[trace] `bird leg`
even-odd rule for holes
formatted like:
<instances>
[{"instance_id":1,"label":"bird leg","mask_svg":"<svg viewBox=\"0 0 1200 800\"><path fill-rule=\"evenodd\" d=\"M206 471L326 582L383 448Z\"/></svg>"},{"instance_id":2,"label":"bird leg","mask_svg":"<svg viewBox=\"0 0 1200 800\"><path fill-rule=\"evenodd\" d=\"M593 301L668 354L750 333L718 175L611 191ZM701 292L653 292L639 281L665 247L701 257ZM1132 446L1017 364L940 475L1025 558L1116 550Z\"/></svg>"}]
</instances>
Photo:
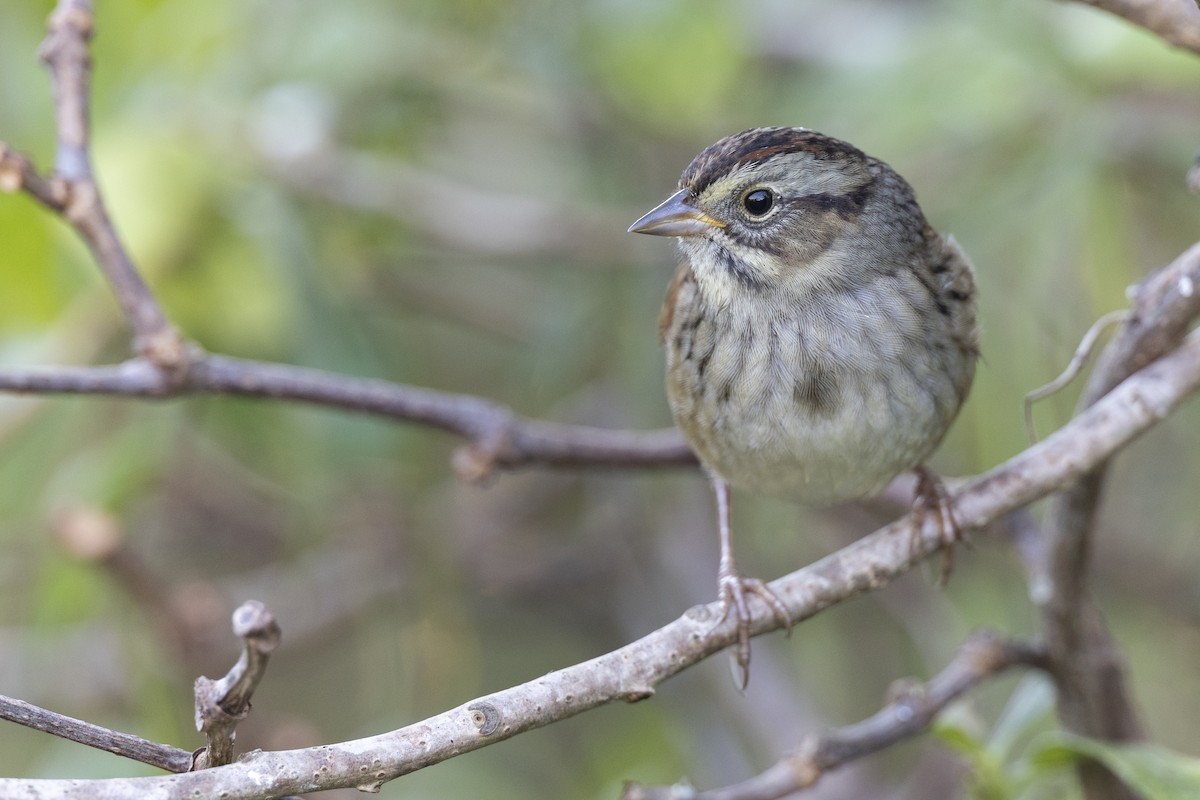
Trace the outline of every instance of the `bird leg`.
<instances>
[{"instance_id":1,"label":"bird leg","mask_svg":"<svg viewBox=\"0 0 1200 800\"><path fill-rule=\"evenodd\" d=\"M912 516L912 546L915 551L919 545L927 516L932 512L936 514L936 521L943 550L943 563L938 583L942 586L946 584L953 568L955 544L963 539L962 532L954 516L949 494L940 478L926 466L920 465L914 469L917 480L915 489Z\"/></svg>"},{"instance_id":2,"label":"bird leg","mask_svg":"<svg viewBox=\"0 0 1200 800\"><path fill-rule=\"evenodd\" d=\"M724 609L718 625L725 621L732 611L737 621L738 640L735 657L740 676L739 687L745 689L749 679L751 616L747 601L748 595L757 595L771 610L790 635L791 619L784 604L777 595L760 580L742 577L736 567L733 556L730 505L730 486L725 480L714 475L711 479L717 505L720 548L720 560L718 574L719 599Z\"/></svg>"}]
</instances>

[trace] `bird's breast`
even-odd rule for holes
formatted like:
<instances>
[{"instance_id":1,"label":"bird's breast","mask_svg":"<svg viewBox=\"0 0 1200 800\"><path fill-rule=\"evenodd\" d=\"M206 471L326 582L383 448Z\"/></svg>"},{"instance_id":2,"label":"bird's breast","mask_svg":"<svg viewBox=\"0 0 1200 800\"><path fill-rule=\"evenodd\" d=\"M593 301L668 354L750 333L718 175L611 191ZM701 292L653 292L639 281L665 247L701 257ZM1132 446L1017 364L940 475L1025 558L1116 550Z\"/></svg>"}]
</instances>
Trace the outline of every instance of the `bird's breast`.
<instances>
[{"instance_id":1,"label":"bird's breast","mask_svg":"<svg viewBox=\"0 0 1200 800\"><path fill-rule=\"evenodd\" d=\"M720 307L706 304L697 284L684 280L676 289L672 317L663 332L667 351L667 391L675 420L703 462L722 477L743 488L808 504L826 504L874 493L900 472L919 464L941 439L962 401L962 356L952 347L929 347L928 339L937 335L903 296L875 297L870 291L840 292L789 308L760 302L729 302Z\"/></svg>"}]
</instances>

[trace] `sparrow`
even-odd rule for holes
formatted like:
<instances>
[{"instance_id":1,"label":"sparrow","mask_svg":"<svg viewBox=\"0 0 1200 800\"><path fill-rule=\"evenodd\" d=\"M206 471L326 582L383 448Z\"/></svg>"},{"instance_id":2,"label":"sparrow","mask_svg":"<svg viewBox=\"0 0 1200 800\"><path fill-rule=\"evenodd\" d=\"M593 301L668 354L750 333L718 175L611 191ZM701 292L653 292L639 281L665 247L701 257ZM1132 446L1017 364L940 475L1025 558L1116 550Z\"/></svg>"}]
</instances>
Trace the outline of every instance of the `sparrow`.
<instances>
[{"instance_id":1,"label":"sparrow","mask_svg":"<svg viewBox=\"0 0 1200 800\"><path fill-rule=\"evenodd\" d=\"M887 164L836 138L799 127L766 127L734 133L704 149L684 170L676 192L631 225L629 232L676 238L681 258L660 312L659 333L666 352L666 391L673 417L706 471L715 494L720 548L718 589L726 620L733 613L737 623L736 659L743 687L749 676L750 596L761 598L790 632L791 621L784 603L762 581L740 575L734 559L730 518L730 486L817 507L872 495L905 470L917 471L913 529L919 535L928 511L935 510L948 554L960 535L939 478L923 464L943 438L968 395L979 351L974 272L954 238L942 236L928 224L908 183Z\"/></svg>"}]
</instances>

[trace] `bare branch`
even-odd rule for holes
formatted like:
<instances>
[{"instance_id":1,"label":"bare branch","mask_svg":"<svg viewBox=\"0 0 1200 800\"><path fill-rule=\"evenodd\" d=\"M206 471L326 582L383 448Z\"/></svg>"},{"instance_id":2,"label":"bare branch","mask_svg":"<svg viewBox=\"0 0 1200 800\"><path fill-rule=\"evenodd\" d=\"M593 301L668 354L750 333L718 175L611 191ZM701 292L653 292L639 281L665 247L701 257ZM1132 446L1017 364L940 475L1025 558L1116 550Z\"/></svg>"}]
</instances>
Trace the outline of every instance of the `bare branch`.
<instances>
[{"instance_id":1,"label":"bare branch","mask_svg":"<svg viewBox=\"0 0 1200 800\"><path fill-rule=\"evenodd\" d=\"M66 202L65 185L61 182L51 182L40 175L28 157L11 149L0 141L0 190L7 192L25 191L48 208L56 212L62 212Z\"/></svg>"},{"instance_id":2,"label":"bare branch","mask_svg":"<svg viewBox=\"0 0 1200 800\"><path fill-rule=\"evenodd\" d=\"M210 744L196 753L146 740L43 709L23 701L0 695L0 718L37 730L176 773L229 763L233 756L234 728L249 711L251 697L264 672L270 654L279 643L280 631L275 619L261 602L249 601L234 611L233 632L244 640L244 652L226 677L216 681L201 677L196 681L196 706L197 728L204 731Z\"/></svg>"},{"instance_id":3,"label":"bare branch","mask_svg":"<svg viewBox=\"0 0 1200 800\"><path fill-rule=\"evenodd\" d=\"M1171 264L1156 271L1130 289L1133 315L1106 349L1085 393L1084 403L1094 402L1130 375L1141 369L1178 345L1192 324L1200 315L1200 242L1180 254Z\"/></svg>"},{"instance_id":4,"label":"bare branch","mask_svg":"<svg viewBox=\"0 0 1200 800\"><path fill-rule=\"evenodd\" d=\"M469 439L469 446L456 455L456 467L463 477L480 481L496 469L532 465L641 467L695 464L695 458L680 434L672 428L653 431L607 430L520 418L507 408L484 398L337 374L306 368L213 355L190 347L182 377L171 376L143 357L111 366L44 368L0 371L0 390L25 393L66 393L161 398L198 394L231 395L299 401L429 425ZM1144 364L1180 338L1200 304L1200 244L1186 251L1171 267L1148 281L1138 293L1133 318L1125 330L1139 331L1136 342L1120 336L1111 347L1128 348L1132 364Z\"/></svg>"},{"instance_id":5,"label":"bare branch","mask_svg":"<svg viewBox=\"0 0 1200 800\"><path fill-rule=\"evenodd\" d=\"M232 619L234 634L243 639L244 649L238 661L226 676L216 681L202 676L195 681L195 709L197 729L205 734L209 745L197 756L195 769L221 766L232 762L234 757L234 739L236 726L249 712L251 698L264 673L272 651L278 646L281 636L280 628L271 612L260 601L248 601L234 611Z\"/></svg>"},{"instance_id":6,"label":"bare branch","mask_svg":"<svg viewBox=\"0 0 1200 800\"><path fill-rule=\"evenodd\" d=\"M1047 517L1046 591L1039 598L1047 644L1058 682L1058 709L1065 728L1082 735L1117 741L1138 740L1145 735L1128 685L1123 658L1087 593L1086 582L1095 520L1105 475L1104 461L1097 468L1052 502ZM1135 372L1177 346L1200 311L1200 243L1132 289L1133 314L1105 351L1081 398L1080 408L1091 406ZM1085 794L1092 800L1131 797L1118 781L1097 764L1086 763L1080 768Z\"/></svg>"},{"instance_id":7,"label":"bare branch","mask_svg":"<svg viewBox=\"0 0 1200 800\"><path fill-rule=\"evenodd\" d=\"M60 212L84 240L112 286L125 315L135 334L135 350L156 364L171 371L183 361L183 344L131 259L112 224L95 179L89 152L89 107L91 61L88 49L94 22L91 0L61 0L49 19L48 33L38 53L50 69L54 90L57 127L55 174L47 181L40 179L24 157L8 155L7 179L5 185L12 186L15 174L21 176L20 186L48 206Z\"/></svg>"},{"instance_id":8,"label":"bare branch","mask_svg":"<svg viewBox=\"0 0 1200 800\"><path fill-rule=\"evenodd\" d=\"M159 398L206 394L292 400L355 411L432 426L467 438L470 444L456 455L455 466L462 477L477 481L487 477L493 470L537 464L560 466L670 466L695 464L695 456L675 428L650 431L608 430L521 418L500 404L479 397L347 376L311 369L195 352L191 354L182 378L173 378L142 357L113 366L45 368L0 371L0 391L47 394L60 393Z\"/></svg>"},{"instance_id":9,"label":"bare branch","mask_svg":"<svg viewBox=\"0 0 1200 800\"><path fill-rule=\"evenodd\" d=\"M357 740L301 750L253 753L232 764L179 776L93 781L0 779L0 797L29 799L212 796L247 800L351 786L369 790L402 775L614 701L634 701L650 697L659 683L732 644L738 635L732 619L714 628L722 614L716 602L692 609L681 618L635 642L610 653L477 700L395 731ZM966 483L953 497L955 516L964 530L978 529L1011 510L1025 505L1082 476L1169 413L1200 386L1200 334L1192 333L1180 348L1138 372L1050 437L986 474ZM772 583L770 588L782 599L795 623L839 602L883 586L941 548L940 537L933 533L913 543L910 518L905 517L825 558ZM755 605L752 628L757 635L780 625L771 610Z\"/></svg>"},{"instance_id":10,"label":"bare branch","mask_svg":"<svg viewBox=\"0 0 1200 800\"><path fill-rule=\"evenodd\" d=\"M0 695L0 718L34 729L175 773L187 772L192 763L192 754L185 750L152 742L133 735L122 733L38 707L23 701Z\"/></svg>"},{"instance_id":11,"label":"bare branch","mask_svg":"<svg viewBox=\"0 0 1200 800\"><path fill-rule=\"evenodd\" d=\"M1094 518L1104 478L1104 464L1052 503L1048 517L1049 551L1048 560L1049 591L1043 603L1047 643L1064 679L1060 701L1064 724L1077 733L1109 739L1123 740L1141 737L1141 728L1123 677L1123 666L1096 612L1083 610L1087 604L1086 579ZM1200 312L1200 243L1181 254L1173 263L1147 278L1133 290L1133 315L1106 350L1081 399L1081 408L1097 402L1128 376L1176 346Z\"/></svg>"},{"instance_id":12,"label":"bare branch","mask_svg":"<svg viewBox=\"0 0 1200 800\"><path fill-rule=\"evenodd\" d=\"M1133 314L1106 349L1080 400L1081 409L1090 406L1132 374L1176 347L1200 312L1200 244L1195 244L1169 265L1156 272L1132 289ZM1102 467L1056 501L1051 508L1052 553L1051 558L1052 595L1047 602L1048 621L1061 632L1058 638L1068 642L1075 638L1068 629L1084 594L1092 516L1103 478Z\"/></svg>"},{"instance_id":13,"label":"bare branch","mask_svg":"<svg viewBox=\"0 0 1200 800\"><path fill-rule=\"evenodd\" d=\"M1105 10L1155 34L1173 46L1200 53L1200 10L1192 0L1074 0L1080 3Z\"/></svg>"},{"instance_id":14,"label":"bare branch","mask_svg":"<svg viewBox=\"0 0 1200 800\"><path fill-rule=\"evenodd\" d=\"M814 786L826 773L898 742L925 733L940 712L965 692L1016 666L1045 667L1045 653L1040 649L1025 643L1006 641L987 631L982 631L970 636L946 668L924 685L902 682L888 703L878 712L863 721L824 733L809 735L797 749L757 776L729 787L697 792L686 786L646 786L628 783L622 796L623 800L771 800Z\"/></svg>"}]
</instances>

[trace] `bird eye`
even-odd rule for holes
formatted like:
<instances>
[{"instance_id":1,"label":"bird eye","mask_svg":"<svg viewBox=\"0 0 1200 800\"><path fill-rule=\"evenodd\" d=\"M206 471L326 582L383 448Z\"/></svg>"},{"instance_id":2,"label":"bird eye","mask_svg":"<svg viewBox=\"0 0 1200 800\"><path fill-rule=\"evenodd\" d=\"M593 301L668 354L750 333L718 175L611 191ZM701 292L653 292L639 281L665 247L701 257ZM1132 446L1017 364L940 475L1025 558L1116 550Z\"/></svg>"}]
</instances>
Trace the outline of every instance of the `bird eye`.
<instances>
[{"instance_id":1,"label":"bird eye","mask_svg":"<svg viewBox=\"0 0 1200 800\"><path fill-rule=\"evenodd\" d=\"M765 189L757 189L746 194L742 200L743 206L750 215L757 217L765 216L773 207L775 200L775 196L772 191Z\"/></svg>"}]
</instances>

